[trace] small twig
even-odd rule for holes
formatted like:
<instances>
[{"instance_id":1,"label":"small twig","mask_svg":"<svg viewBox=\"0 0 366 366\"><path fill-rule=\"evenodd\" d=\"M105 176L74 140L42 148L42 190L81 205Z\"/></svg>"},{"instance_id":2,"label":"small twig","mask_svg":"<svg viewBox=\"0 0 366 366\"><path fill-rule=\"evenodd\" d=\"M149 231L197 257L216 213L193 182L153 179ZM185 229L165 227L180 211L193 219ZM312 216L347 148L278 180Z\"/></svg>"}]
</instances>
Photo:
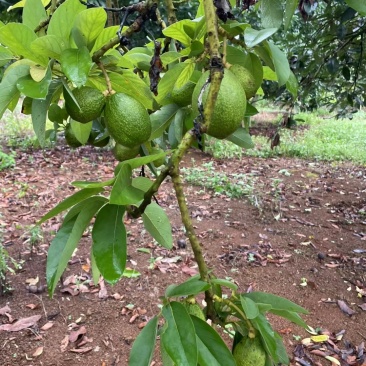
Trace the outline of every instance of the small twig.
<instances>
[{"instance_id":1,"label":"small twig","mask_svg":"<svg viewBox=\"0 0 366 366\"><path fill-rule=\"evenodd\" d=\"M239 39L235 38L236 37L228 33L225 29L220 26L218 28L218 32L221 36L225 37L230 40L232 44L238 45L244 47L242 48L247 48L245 42Z\"/></svg>"},{"instance_id":2,"label":"small twig","mask_svg":"<svg viewBox=\"0 0 366 366\"><path fill-rule=\"evenodd\" d=\"M40 302L41 302L43 309L46 319L48 318L48 315L46 309L44 305L44 303L42 299L42 296L37 296L36 294L32 294L36 297L37 297Z\"/></svg>"},{"instance_id":3,"label":"small twig","mask_svg":"<svg viewBox=\"0 0 366 366\"><path fill-rule=\"evenodd\" d=\"M98 66L101 70L103 74L106 81L107 88L108 92L108 94L112 94L112 90L111 81L107 72L102 62L98 62L97 64Z\"/></svg>"}]
</instances>

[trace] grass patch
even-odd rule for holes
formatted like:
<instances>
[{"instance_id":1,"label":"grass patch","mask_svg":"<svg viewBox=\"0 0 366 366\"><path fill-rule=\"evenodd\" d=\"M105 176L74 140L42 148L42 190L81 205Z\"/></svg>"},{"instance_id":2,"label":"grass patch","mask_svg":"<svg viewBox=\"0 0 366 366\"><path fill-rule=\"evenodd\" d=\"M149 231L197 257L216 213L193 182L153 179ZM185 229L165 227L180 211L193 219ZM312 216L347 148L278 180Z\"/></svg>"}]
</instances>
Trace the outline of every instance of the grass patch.
<instances>
[{"instance_id":1,"label":"grass patch","mask_svg":"<svg viewBox=\"0 0 366 366\"><path fill-rule=\"evenodd\" d=\"M332 118L327 119L319 116L319 113L302 113L295 117L305 120L298 125L305 125L309 127L308 129L294 131L284 129L280 131L281 139L281 145L273 150L270 149L270 144L265 136L258 136L252 137L255 144L255 149L240 151L232 147L230 142L215 140L210 142L208 150L214 157L221 158L240 158L243 156L252 156L265 158L282 156L287 157L295 157L307 159L331 161L349 161L357 164L366 165L365 135L361 132L366 130L366 112L360 112L355 115L353 120L341 119L337 120ZM229 150L231 156L226 156Z\"/></svg>"},{"instance_id":2,"label":"grass patch","mask_svg":"<svg viewBox=\"0 0 366 366\"><path fill-rule=\"evenodd\" d=\"M6 169L11 168L15 166L15 154L16 153L12 152L9 154L3 153L5 152L0 151L0 171L2 171Z\"/></svg>"}]
</instances>

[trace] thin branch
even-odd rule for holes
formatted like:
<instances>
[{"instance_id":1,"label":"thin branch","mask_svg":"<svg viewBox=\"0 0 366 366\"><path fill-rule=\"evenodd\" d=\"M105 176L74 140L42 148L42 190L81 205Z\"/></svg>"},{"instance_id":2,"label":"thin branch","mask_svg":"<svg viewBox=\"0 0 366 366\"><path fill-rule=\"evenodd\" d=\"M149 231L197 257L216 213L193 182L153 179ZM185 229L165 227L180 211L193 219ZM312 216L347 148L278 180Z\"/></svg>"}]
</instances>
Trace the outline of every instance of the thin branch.
<instances>
[{"instance_id":1,"label":"thin branch","mask_svg":"<svg viewBox=\"0 0 366 366\"><path fill-rule=\"evenodd\" d=\"M98 66L101 70L103 74L106 81L106 84L109 95L110 93L111 95L112 91L111 81L107 72L102 62L98 62Z\"/></svg>"},{"instance_id":2,"label":"thin branch","mask_svg":"<svg viewBox=\"0 0 366 366\"><path fill-rule=\"evenodd\" d=\"M168 23L171 24L175 23L178 21L176 15L176 10L173 3L173 0L165 0L166 7L167 9L168 19Z\"/></svg>"},{"instance_id":3,"label":"thin branch","mask_svg":"<svg viewBox=\"0 0 366 366\"><path fill-rule=\"evenodd\" d=\"M244 41L241 40L236 38L232 35L228 33L225 29L220 26L219 25L218 30L219 35L225 37L230 40L231 43L242 47L245 48L247 47Z\"/></svg>"}]
</instances>

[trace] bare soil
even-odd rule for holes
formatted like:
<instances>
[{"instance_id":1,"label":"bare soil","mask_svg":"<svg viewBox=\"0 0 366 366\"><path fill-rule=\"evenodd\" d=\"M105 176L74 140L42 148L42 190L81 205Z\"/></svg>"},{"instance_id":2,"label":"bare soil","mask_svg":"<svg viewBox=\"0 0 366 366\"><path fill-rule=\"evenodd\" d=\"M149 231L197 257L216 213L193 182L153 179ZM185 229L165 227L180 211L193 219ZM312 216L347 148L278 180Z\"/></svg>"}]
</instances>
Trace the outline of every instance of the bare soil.
<instances>
[{"instance_id":1,"label":"bare soil","mask_svg":"<svg viewBox=\"0 0 366 366\"><path fill-rule=\"evenodd\" d=\"M252 173L257 177L256 196L259 207L254 207L247 198L233 199L187 184L185 188L193 221L205 251L208 263L218 276L235 280L242 292L249 290L266 291L289 299L308 309L311 313L304 318L310 326L334 333L346 331L338 346L343 349L345 339L355 346L366 340L366 301L366 169L349 164L335 165L304 160L243 158L239 160L214 161L215 170L230 173ZM0 309L8 306L7 314L0 315L0 325L35 315L41 316L37 323L22 330L10 332L0 330L0 366L23 365L71 366L81 364L95 366L127 365L131 345L146 321L159 311L160 298L169 284L182 282L197 272L191 249L175 247L171 252L154 245L152 238L144 231L140 220L125 220L129 231L128 267L142 273L138 278L124 278L114 286L92 285L89 263L90 233L85 234L56 291L52 300L44 289L47 248L61 222L60 217L43 224L43 237L31 247L30 229L40 217L61 200L75 191L70 182L76 180L108 179L113 176L114 162L110 152L85 147L74 150L59 147L53 150L18 152L16 168L0 172L0 226L3 232L3 242L13 259L24 261L23 268L14 275L7 275L13 289L9 295L0 296ZM171 182L165 182L157 196L158 201L171 218L175 241L185 238ZM273 327L282 334L293 364L300 358L297 336L304 338L310 336L305 330L277 318L271 318ZM209 156L191 150L183 165L201 164L213 160ZM309 365L332 365L326 358L306 359ZM363 364L343 361L342 365ZM140 248L149 248L149 254Z\"/></svg>"}]
</instances>

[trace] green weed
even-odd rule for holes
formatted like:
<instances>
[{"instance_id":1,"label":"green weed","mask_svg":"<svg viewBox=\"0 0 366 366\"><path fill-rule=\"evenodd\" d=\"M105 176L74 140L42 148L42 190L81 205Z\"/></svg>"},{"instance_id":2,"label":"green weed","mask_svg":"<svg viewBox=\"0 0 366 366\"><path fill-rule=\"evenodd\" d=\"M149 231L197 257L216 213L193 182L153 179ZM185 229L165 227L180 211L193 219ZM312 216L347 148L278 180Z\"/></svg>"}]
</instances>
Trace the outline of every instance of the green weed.
<instances>
[{"instance_id":1,"label":"green weed","mask_svg":"<svg viewBox=\"0 0 366 366\"><path fill-rule=\"evenodd\" d=\"M11 168L15 166L15 154L14 152L10 152L10 154L7 154L1 151L0 152L0 171L2 171L6 169Z\"/></svg>"},{"instance_id":2,"label":"green weed","mask_svg":"<svg viewBox=\"0 0 366 366\"><path fill-rule=\"evenodd\" d=\"M2 244L0 244L0 296L10 292L13 290L10 282L8 278L9 273L14 275L16 271L22 268L23 261L17 261L10 256L8 252Z\"/></svg>"}]
</instances>

